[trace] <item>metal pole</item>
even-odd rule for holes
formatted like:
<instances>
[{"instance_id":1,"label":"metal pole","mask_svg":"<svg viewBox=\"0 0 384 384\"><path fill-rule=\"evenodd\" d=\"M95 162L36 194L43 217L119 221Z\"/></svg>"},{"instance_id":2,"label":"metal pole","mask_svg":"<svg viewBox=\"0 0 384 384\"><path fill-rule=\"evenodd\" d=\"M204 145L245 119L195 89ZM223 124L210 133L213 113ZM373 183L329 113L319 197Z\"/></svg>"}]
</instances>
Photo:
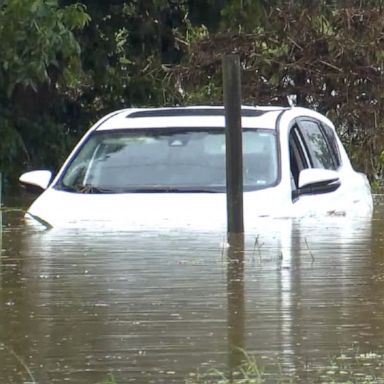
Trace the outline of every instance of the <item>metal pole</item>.
<instances>
[{"instance_id":1,"label":"metal pole","mask_svg":"<svg viewBox=\"0 0 384 384\"><path fill-rule=\"evenodd\" d=\"M233 233L240 233L244 232L243 208L243 177L242 144L241 109L241 91L240 68L240 60L238 55L228 55L223 58L223 83L226 129L226 175L227 197L227 228L228 234Z\"/></svg>"},{"instance_id":2,"label":"metal pole","mask_svg":"<svg viewBox=\"0 0 384 384\"><path fill-rule=\"evenodd\" d=\"M0 171L0 209L1 211L2 203L2 174Z\"/></svg>"}]
</instances>

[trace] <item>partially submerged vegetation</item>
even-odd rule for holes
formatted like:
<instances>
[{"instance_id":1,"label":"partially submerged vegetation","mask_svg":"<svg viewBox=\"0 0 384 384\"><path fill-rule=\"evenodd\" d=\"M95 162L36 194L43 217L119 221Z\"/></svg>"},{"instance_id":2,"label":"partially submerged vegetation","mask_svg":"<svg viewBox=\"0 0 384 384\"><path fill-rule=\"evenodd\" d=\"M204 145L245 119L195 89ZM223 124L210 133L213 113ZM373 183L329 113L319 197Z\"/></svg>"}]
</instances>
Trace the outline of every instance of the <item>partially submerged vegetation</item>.
<instances>
[{"instance_id":1,"label":"partially submerged vegetation","mask_svg":"<svg viewBox=\"0 0 384 384\"><path fill-rule=\"evenodd\" d=\"M347 354L341 353L330 360L328 364L323 365L302 367L300 371L290 370L287 366L284 371L278 359L274 361L271 359L257 359L253 357L249 357L231 374L213 370L205 374L199 374L193 375L186 380L186 384L261 384L265 383L286 384L304 383L308 384L312 383L335 384L376 384L384 382L384 357L382 354L370 353L360 353L356 352L355 354Z\"/></svg>"},{"instance_id":2,"label":"partially submerged vegetation","mask_svg":"<svg viewBox=\"0 0 384 384\"><path fill-rule=\"evenodd\" d=\"M372 181L382 176L384 137L384 109L382 93L384 86L384 2L379 0L339 2L331 0L309 1L276 0L272 1L202 0L192 2L163 0L102 2L65 0L4 0L0 7L0 46L2 54L0 69L0 169L10 184L22 170L41 167L54 169L61 163L76 140L99 116L117 108L133 106L154 106L199 103L222 104L221 58L226 54L234 52L240 55L243 71L243 102L254 104L286 104L286 95L295 94L299 105L309 106L329 115L335 121L356 167L368 173Z\"/></svg>"},{"instance_id":3,"label":"partially submerged vegetation","mask_svg":"<svg viewBox=\"0 0 384 384\"><path fill-rule=\"evenodd\" d=\"M278 357L276 359L268 358L262 358L258 359L252 356L245 354L246 358L240 366L231 373L213 369L207 372L198 372L192 373L184 380L185 384L261 384L266 383L283 384L310 383L335 384L378 384L384 382L384 355L371 352L369 353L361 353L357 351L353 353L341 353L330 360L328 364L323 365L302 367L299 371L293 370L288 367L284 369ZM97 384L119 384L111 373L107 379Z\"/></svg>"}]
</instances>

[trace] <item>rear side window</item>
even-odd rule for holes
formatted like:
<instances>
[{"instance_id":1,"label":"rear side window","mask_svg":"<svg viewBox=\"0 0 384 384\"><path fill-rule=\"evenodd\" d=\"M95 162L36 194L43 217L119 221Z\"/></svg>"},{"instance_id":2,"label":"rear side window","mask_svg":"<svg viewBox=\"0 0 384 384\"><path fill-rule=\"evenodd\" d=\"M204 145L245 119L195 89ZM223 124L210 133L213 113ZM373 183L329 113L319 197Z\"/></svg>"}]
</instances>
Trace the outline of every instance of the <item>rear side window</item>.
<instances>
[{"instance_id":1,"label":"rear side window","mask_svg":"<svg viewBox=\"0 0 384 384\"><path fill-rule=\"evenodd\" d=\"M305 143L306 148L310 157L311 164L313 168L319 168L335 170L338 166L336 159L336 156L333 149L330 145L325 134L323 132L322 128L318 122L310 120L301 120L299 125L302 136Z\"/></svg>"},{"instance_id":2,"label":"rear side window","mask_svg":"<svg viewBox=\"0 0 384 384\"><path fill-rule=\"evenodd\" d=\"M339 167L341 164L341 158L338 144L334 130L330 127L324 124L322 124L322 128L329 144L331 148L332 152L334 156L334 160L336 164L336 167Z\"/></svg>"}]
</instances>

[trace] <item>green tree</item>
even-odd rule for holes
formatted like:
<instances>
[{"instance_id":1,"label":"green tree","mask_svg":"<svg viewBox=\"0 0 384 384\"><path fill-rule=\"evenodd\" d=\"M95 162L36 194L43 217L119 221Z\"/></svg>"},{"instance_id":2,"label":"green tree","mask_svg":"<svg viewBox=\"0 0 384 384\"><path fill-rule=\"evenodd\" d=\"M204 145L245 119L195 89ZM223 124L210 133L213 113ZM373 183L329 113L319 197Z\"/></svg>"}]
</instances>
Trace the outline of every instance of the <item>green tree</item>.
<instances>
[{"instance_id":1,"label":"green tree","mask_svg":"<svg viewBox=\"0 0 384 384\"><path fill-rule=\"evenodd\" d=\"M68 88L77 86L82 77L80 54L80 47L73 32L84 27L90 20L83 5L75 4L60 8L56 0L2 0L0 4L0 49L1 53L0 66L0 170L9 175L33 160L36 165L48 162L55 164L60 154L61 145L57 142L65 138L64 132L57 128L50 122L57 117L61 101L59 95L65 94ZM49 156L46 150L50 146L53 150ZM59 120L56 124L62 128Z\"/></svg>"},{"instance_id":2,"label":"green tree","mask_svg":"<svg viewBox=\"0 0 384 384\"><path fill-rule=\"evenodd\" d=\"M242 62L243 102L254 104L286 104L287 94L296 94L299 105L312 107L330 116L335 122L358 168L373 176L380 175L382 163L380 159L384 144L383 74L384 48L384 1L289 0L117 0L105 1L83 0L81 4L71 0L0 0L0 134L0 169L11 175L29 167L56 167L63 160L74 141L100 116L114 109L132 106L150 106L201 103L222 104L221 58L228 53L239 53Z\"/></svg>"},{"instance_id":3,"label":"green tree","mask_svg":"<svg viewBox=\"0 0 384 384\"><path fill-rule=\"evenodd\" d=\"M36 91L40 84L59 80L66 84L70 84L78 78L80 63L80 49L72 31L84 27L89 20L83 5L76 4L63 8L59 8L56 0L3 0L0 9L0 47L2 54L0 72L1 90L7 94L2 96L10 98L18 85L30 87Z\"/></svg>"},{"instance_id":4,"label":"green tree","mask_svg":"<svg viewBox=\"0 0 384 384\"><path fill-rule=\"evenodd\" d=\"M82 89L82 102L99 115L112 109L131 106L173 104L175 101L168 74L168 67L178 63L186 50L184 42L186 9L183 1L146 0L142 1L130 0L132 1L117 1L100 3L91 1L84 1L92 18L91 22L79 37L83 53L83 67L89 77L89 84Z\"/></svg>"}]
</instances>

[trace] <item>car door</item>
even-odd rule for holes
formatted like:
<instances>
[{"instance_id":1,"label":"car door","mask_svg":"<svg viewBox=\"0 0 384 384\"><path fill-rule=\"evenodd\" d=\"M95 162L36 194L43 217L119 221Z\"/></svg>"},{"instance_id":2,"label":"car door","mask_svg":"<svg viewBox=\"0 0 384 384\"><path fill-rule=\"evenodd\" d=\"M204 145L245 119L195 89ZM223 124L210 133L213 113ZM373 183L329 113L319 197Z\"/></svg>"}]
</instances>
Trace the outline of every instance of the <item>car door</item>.
<instances>
[{"instance_id":1,"label":"car door","mask_svg":"<svg viewBox=\"0 0 384 384\"><path fill-rule=\"evenodd\" d=\"M304 194L298 193L300 172L306 169L320 169L329 170L334 172L335 178L339 178L338 183L343 184L342 176L339 170L342 164L335 133L333 129L323 124L319 121L313 118L305 117L300 117L295 120L290 130L289 139L290 164L291 174L292 200L295 207L306 211L324 211L328 212L337 211L342 198L343 190L342 185L338 185L328 191L325 189Z\"/></svg>"}]
</instances>

